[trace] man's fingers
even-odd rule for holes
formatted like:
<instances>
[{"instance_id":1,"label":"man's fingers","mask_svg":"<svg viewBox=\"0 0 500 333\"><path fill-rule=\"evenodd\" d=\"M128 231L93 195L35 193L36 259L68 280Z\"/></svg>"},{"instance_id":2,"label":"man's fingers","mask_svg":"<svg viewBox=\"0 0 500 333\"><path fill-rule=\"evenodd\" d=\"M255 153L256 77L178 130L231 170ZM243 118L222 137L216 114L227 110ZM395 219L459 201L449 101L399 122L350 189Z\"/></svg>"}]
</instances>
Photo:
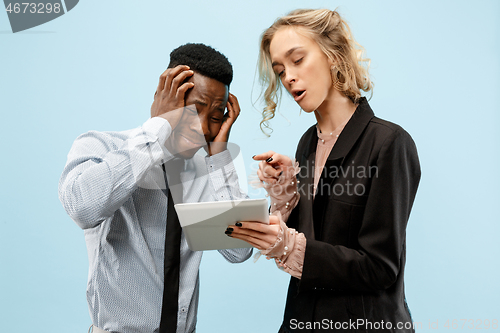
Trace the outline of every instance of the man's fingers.
<instances>
[{"instance_id":1,"label":"man's fingers","mask_svg":"<svg viewBox=\"0 0 500 333\"><path fill-rule=\"evenodd\" d=\"M227 104L226 103L227 112L224 116L223 123L223 128L220 129L230 131L230 129L233 124L236 120L240 113L240 108L236 98L233 94L229 93Z\"/></svg>"},{"instance_id":2,"label":"man's fingers","mask_svg":"<svg viewBox=\"0 0 500 333\"><path fill-rule=\"evenodd\" d=\"M184 100L186 92L190 89L194 87L194 83L192 82L186 82L180 86L176 91L176 95L175 96L177 100Z\"/></svg>"},{"instance_id":3,"label":"man's fingers","mask_svg":"<svg viewBox=\"0 0 500 333\"><path fill-rule=\"evenodd\" d=\"M159 82L155 95L155 96L163 90L165 86L166 79L168 72L171 69L167 69L160 75Z\"/></svg>"},{"instance_id":4,"label":"man's fingers","mask_svg":"<svg viewBox=\"0 0 500 333\"><path fill-rule=\"evenodd\" d=\"M170 92L171 96L178 96L178 91L181 86L182 86L184 81L194 74L194 71L190 70L184 70L181 72L173 78L172 83L170 88Z\"/></svg>"},{"instance_id":5,"label":"man's fingers","mask_svg":"<svg viewBox=\"0 0 500 333\"><path fill-rule=\"evenodd\" d=\"M228 112L229 110L229 105L231 108L232 114L234 115L234 119L236 119L239 115L241 110L236 96L231 93L229 93L228 102Z\"/></svg>"},{"instance_id":6,"label":"man's fingers","mask_svg":"<svg viewBox=\"0 0 500 333\"><path fill-rule=\"evenodd\" d=\"M168 69L167 70L164 74L166 73L165 84L162 90L166 92L166 93L170 92L173 79L180 73L183 71L187 71L189 70L189 66L183 65L179 65L175 67Z\"/></svg>"}]
</instances>

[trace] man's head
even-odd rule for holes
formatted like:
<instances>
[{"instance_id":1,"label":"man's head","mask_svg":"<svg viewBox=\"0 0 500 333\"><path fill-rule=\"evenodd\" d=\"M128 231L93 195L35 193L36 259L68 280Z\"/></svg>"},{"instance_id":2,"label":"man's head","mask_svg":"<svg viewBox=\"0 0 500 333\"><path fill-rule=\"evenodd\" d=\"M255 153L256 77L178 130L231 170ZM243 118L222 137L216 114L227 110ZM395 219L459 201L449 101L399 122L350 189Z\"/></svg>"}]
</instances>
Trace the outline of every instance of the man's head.
<instances>
[{"instance_id":1,"label":"man's head","mask_svg":"<svg viewBox=\"0 0 500 333\"><path fill-rule=\"evenodd\" d=\"M203 44L188 43L173 50L170 54L170 62L168 68L173 68L179 65L185 65L189 66L191 70L202 75L220 82L229 87L233 77L233 72L232 65L224 55L211 47Z\"/></svg>"},{"instance_id":2,"label":"man's head","mask_svg":"<svg viewBox=\"0 0 500 333\"><path fill-rule=\"evenodd\" d=\"M187 44L177 48L171 52L169 68L173 68L179 65L187 65L195 73L185 81L194 83L193 87L185 93L185 103L186 107L182 117L167 141L167 148L176 155L186 159L190 158L202 147L213 141L218 134L222 125L224 113L228 98L229 86L232 80L233 72L231 64L225 56L211 47L201 44Z\"/></svg>"}]
</instances>

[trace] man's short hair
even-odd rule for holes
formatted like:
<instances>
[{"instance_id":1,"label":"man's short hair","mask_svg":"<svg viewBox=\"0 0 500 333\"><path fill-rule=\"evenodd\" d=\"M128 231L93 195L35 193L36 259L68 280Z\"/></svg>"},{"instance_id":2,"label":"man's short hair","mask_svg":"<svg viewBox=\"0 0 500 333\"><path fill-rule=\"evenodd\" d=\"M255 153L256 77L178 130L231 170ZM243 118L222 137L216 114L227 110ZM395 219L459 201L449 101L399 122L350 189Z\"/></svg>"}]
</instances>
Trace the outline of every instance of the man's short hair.
<instances>
[{"instance_id":1,"label":"man's short hair","mask_svg":"<svg viewBox=\"0 0 500 333\"><path fill-rule=\"evenodd\" d=\"M232 66L226 56L207 45L195 43L188 43L173 50L170 54L170 62L168 68L172 68L178 65L186 65L190 67L190 69L200 74L218 81L228 86L229 87L233 77L233 71Z\"/></svg>"}]
</instances>

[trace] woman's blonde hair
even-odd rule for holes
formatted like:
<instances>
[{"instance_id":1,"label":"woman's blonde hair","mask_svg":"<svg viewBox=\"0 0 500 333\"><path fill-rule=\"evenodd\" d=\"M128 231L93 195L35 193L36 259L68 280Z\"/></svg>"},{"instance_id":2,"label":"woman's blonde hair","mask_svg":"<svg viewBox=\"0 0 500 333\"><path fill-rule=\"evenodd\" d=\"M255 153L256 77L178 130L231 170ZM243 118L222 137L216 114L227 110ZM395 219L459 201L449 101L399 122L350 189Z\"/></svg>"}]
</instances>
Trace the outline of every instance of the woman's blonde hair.
<instances>
[{"instance_id":1,"label":"woman's blonde hair","mask_svg":"<svg viewBox=\"0 0 500 333\"><path fill-rule=\"evenodd\" d=\"M260 80L263 87L263 98L266 105L262 113L263 119L260 124L261 130L267 135L265 129L270 129L269 120L274 118L278 99L281 94L281 85L278 84L279 76L273 71L270 53L270 44L276 32L283 27L301 26L306 34L316 42L324 53L335 65L332 69L331 74L334 87L356 103L361 96L360 90L367 92L373 89L373 84L370 80L368 70L371 59L363 58L364 48L354 40L348 25L340 16L338 12L325 9L314 10L310 9L299 9L291 12L287 15L278 19L262 34L259 58L259 68Z\"/></svg>"}]
</instances>

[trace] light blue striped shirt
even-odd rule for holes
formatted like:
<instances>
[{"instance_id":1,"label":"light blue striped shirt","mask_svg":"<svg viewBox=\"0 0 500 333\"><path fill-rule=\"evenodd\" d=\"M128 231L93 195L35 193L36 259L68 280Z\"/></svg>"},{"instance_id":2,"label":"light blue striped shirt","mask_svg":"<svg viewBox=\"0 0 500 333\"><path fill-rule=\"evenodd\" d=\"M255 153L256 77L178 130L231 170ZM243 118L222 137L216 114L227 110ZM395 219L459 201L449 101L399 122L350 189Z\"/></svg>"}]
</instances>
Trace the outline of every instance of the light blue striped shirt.
<instances>
[{"instance_id":1,"label":"light blue striped shirt","mask_svg":"<svg viewBox=\"0 0 500 333\"><path fill-rule=\"evenodd\" d=\"M162 190L165 186L161 164L173 158L163 144L172 131L169 123L164 119L156 117L148 120L139 128L120 132L103 132L91 131L80 136L76 139L68 155L68 159L59 183L59 197L67 213L84 231L89 260L87 298L92 323L103 330L124 333L140 333L159 332L163 292L163 268L167 210L167 198ZM185 162L185 171L180 174L184 189L184 202L193 202L238 199L247 197L239 188L237 175L228 150L210 157L197 155ZM202 253L189 250L184 234L181 241L180 282L178 304L178 322L177 333L191 333L195 331L199 293L199 269ZM230 262L242 262L251 256L251 248L218 251Z\"/></svg>"}]
</instances>

